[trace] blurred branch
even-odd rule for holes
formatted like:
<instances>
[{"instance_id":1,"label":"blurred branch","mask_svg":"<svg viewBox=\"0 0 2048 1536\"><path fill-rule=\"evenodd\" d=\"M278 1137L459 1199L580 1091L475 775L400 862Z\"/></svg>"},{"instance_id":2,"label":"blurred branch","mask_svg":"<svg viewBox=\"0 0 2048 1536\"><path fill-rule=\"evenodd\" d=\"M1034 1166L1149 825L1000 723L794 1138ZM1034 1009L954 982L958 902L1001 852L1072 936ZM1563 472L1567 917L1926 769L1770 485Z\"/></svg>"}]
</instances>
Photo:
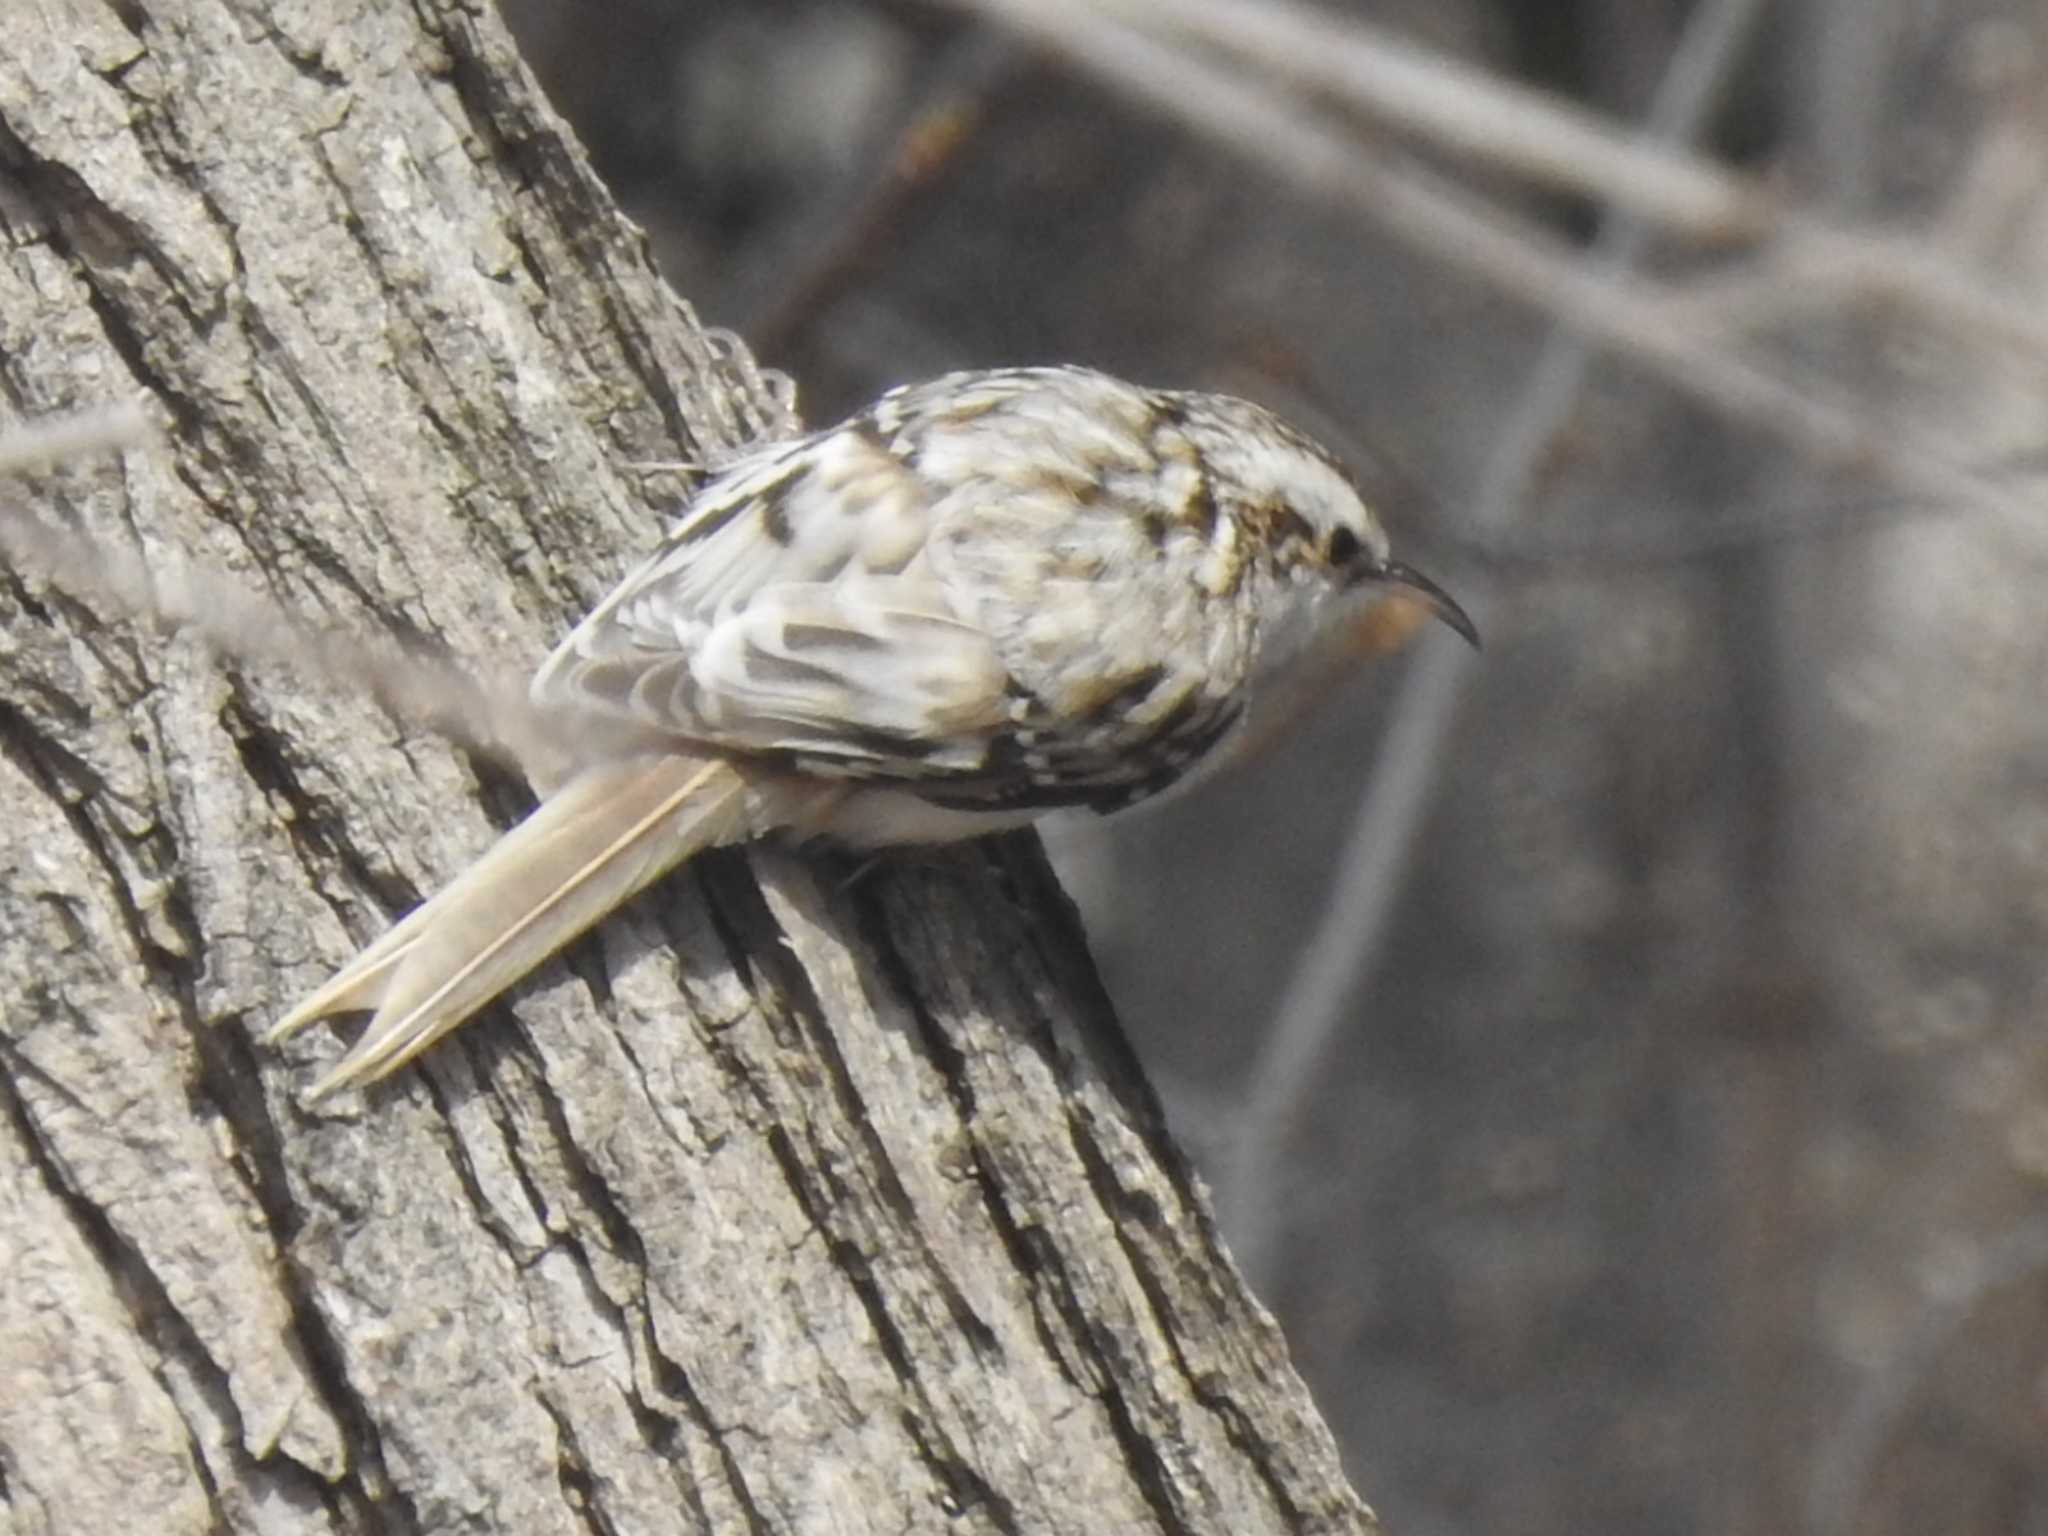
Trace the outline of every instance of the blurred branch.
<instances>
[{"instance_id":1,"label":"blurred branch","mask_svg":"<svg viewBox=\"0 0 2048 1536\"><path fill-rule=\"evenodd\" d=\"M1924 239L1839 224L1787 200L1780 191L1667 142L1622 128L1575 105L1357 22L1283 0L1102 0L1093 9L1117 12L1155 37L1192 40L1342 103L1427 143L1555 189L1574 192L1700 243L1759 242L1758 279L1823 287L1844 298L1879 298L1922 307L1931 318L1977 332L1987 341L2048 356L2048 315L2030 297L2001 291ZM976 7L1014 18L1026 0L968 0ZM1060 8L1032 4L1041 16Z\"/></svg>"},{"instance_id":2,"label":"blurred branch","mask_svg":"<svg viewBox=\"0 0 2048 1536\"><path fill-rule=\"evenodd\" d=\"M1832 303L1845 294L1872 299L1913 298L1911 284L1884 245L1798 241L1724 271L1694 277L1665 300L1675 324L1709 324L1755 331ZM1915 244L1906 272L1917 266L1941 270L1944 284L1967 285L1973 281L1959 267L1956 256L1928 254L1937 248L1964 254L1997 235L2019 204L2038 196L2048 174L2042 124L2037 115L2013 110L1993 122L1974 151L1948 204L1930 222L1933 245ZM2042 323L2039 307L2034 305L2025 330L1999 332L2008 299L1993 299L1998 317L1981 327L1992 340L2031 339Z\"/></svg>"},{"instance_id":3,"label":"blurred branch","mask_svg":"<svg viewBox=\"0 0 2048 1536\"><path fill-rule=\"evenodd\" d=\"M234 664L280 666L346 694L367 693L392 719L439 734L483 756L547 780L562 757L565 724L561 714L543 715L529 702L523 671L435 657L356 627L315 624L268 597L205 569L172 548L161 548L146 557L39 517L25 505L0 497L0 557L16 571L33 571L112 618L180 632ZM0 440L0 474L15 466L9 456L35 448L44 463L103 451L136 440L120 438L96 415L48 419ZM596 721L578 721L583 733L602 729Z\"/></svg>"},{"instance_id":4,"label":"blurred branch","mask_svg":"<svg viewBox=\"0 0 2048 1536\"><path fill-rule=\"evenodd\" d=\"M1776 194L1666 142L1624 130L1591 112L1452 57L1418 47L1361 21L1278 0L1102 0L1096 6L1156 35L1198 43L1260 67L1442 148L1557 190L1578 192L1702 242L1748 240L1766 233L1777 220ZM1017 7L995 0L985 8L1013 14Z\"/></svg>"},{"instance_id":5,"label":"blurred branch","mask_svg":"<svg viewBox=\"0 0 2048 1536\"><path fill-rule=\"evenodd\" d=\"M1011 25L1228 147L1270 163L1308 192L1353 205L1419 248L1548 313L1587 338L1652 369L1674 388L1737 421L1781 437L1830 466L1877 474L1932 498L2020 520L2035 516L2034 501L1981 477L1953 445L1904 423L1873 420L1839 392L1812 380L1785 380L1735 354L1698 324L1686 324L1658 285L1625 280L1586 261L1540 227L1492 207L1438 175L1401 161L1223 63L1209 61L1068 0L952 0Z\"/></svg>"},{"instance_id":6,"label":"blurred branch","mask_svg":"<svg viewBox=\"0 0 2048 1536\"><path fill-rule=\"evenodd\" d=\"M482 755L545 777L562 754L565 722L559 713L546 717L529 702L523 670L446 660L353 627L314 624L273 599L196 565L173 547L140 554L61 525L8 498L0 497L0 553L14 569L38 572L78 599L104 607L110 616L182 632L233 663L280 666L346 693L366 691L393 719L441 734ZM150 444L157 439L140 402L123 402L12 423L0 432L0 476ZM603 729L599 721L578 721L582 735Z\"/></svg>"}]
</instances>

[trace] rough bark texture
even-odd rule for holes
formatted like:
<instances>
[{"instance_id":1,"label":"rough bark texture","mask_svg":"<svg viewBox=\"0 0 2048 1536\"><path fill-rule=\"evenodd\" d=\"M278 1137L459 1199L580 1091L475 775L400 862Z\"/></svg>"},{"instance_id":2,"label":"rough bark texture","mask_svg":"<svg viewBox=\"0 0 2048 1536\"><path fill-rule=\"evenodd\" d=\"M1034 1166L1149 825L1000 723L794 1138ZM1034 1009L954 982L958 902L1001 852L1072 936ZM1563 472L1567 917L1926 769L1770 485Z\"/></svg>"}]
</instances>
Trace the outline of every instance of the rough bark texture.
<instances>
[{"instance_id":1,"label":"rough bark texture","mask_svg":"<svg viewBox=\"0 0 2048 1536\"><path fill-rule=\"evenodd\" d=\"M0 1525L8 1530L1369 1531L1269 1319L1245 1293L1114 1029L1067 906L1029 839L869 869L772 853L712 857L663 886L387 1090L310 1112L294 1096L338 1042L325 1031L280 1059L252 1035L407 903L446 880L522 808L517 784L363 703L138 627L29 572L0 579ZM12 487L8 501L145 555L181 550L302 612L501 662L530 662L652 539L661 515L625 461L709 455L775 419L730 348L707 339L658 281L486 10L449 0L399 7L49 0L10 12L0 47L0 370L14 415L145 393L170 429L167 447Z\"/></svg>"},{"instance_id":2,"label":"rough bark texture","mask_svg":"<svg viewBox=\"0 0 2048 1536\"><path fill-rule=\"evenodd\" d=\"M1639 270L1724 357L1862 410L1886 439L1940 443L2036 509L2002 521L1822 466L1667 389L1624 350L1574 377L1545 321L1314 180L1278 175L1246 131L1203 130L1077 70L891 0L618 0L594 28L589 0L506 0L535 63L695 301L795 369L821 418L910 372L1067 357L1142 379L1257 397L1409 485L1382 505L1398 549L1480 612L1486 638L1448 738L1417 730L1454 642L1438 636L1326 697L1255 766L1145 812L1049 838L1120 1013L1192 1154L1241 1195L1225 1205L1324 1409L1401 1536L1663 1533L2003 1536L2048 1529L2048 708L2048 457L2048 368L2017 326L1984 331L1913 299L1888 259L1821 274L1789 247L1651 242ZM2048 7L2039 0L1397 0L1287 4L1274 10L1388 29L1518 83L1556 86L1615 126L1672 125L1676 98L1715 103L1700 149L1765 181L1783 213L1905 240L1965 291L2048 310ZM1545 196L1425 134L1473 199L1578 243L1599 210ZM1314 1091L1274 1096L1270 1072L1334 1009L1342 1025L1314 1054ZM1335 926L1355 956L1342 997L1312 1009L1313 954ZM1370 872L1392 924L1332 920ZM1366 115L1341 114L1369 157L1394 148ZM1297 82L1273 85L1292 106L1335 104ZM1188 107L1228 110L1227 93L1188 92ZM1181 0L1114 11L1216 12Z\"/></svg>"}]
</instances>

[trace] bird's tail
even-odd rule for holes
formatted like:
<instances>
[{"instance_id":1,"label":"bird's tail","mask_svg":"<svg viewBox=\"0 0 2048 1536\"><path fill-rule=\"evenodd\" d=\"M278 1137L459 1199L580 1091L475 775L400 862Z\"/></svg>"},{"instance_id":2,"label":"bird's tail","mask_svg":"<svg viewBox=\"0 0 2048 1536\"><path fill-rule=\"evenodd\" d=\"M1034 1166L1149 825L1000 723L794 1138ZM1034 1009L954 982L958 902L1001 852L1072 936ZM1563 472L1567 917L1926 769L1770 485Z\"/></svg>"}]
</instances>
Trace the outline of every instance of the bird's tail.
<instances>
[{"instance_id":1,"label":"bird's tail","mask_svg":"<svg viewBox=\"0 0 2048 1536\"><path fill-rule=\"evenodd\" d=\"M337 1065L309 1091L312 1098L382 1077L406 1063L630 897L699 850L747 837L754 829L755 787L744 773L722 759L668 754L640 756L592 767L573 777L446 888L406 917L268 1031L271 1042L284 1040L318 1018L348 1011L375 1010L366 1031Z\"/></svg>"}]
</instances>

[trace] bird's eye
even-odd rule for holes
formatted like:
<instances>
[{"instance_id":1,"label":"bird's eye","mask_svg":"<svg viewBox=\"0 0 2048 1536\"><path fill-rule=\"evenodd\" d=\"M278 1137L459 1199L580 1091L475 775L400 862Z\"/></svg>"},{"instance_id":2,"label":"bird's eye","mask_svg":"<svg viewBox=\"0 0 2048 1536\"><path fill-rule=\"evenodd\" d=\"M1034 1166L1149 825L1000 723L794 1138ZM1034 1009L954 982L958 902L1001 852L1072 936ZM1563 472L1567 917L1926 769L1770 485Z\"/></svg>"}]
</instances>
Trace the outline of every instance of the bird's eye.
<instances>
[{"instance_id":1,"label":"bird's eye","mask_svg":"<svg viewBox=\"0 0 2048 1536\"><path fill-rule=\"evenodd\" d=\"M1331 530L1326 541L1326 555L1331 565L1339 567L1348 565L1360 552L1361 544L1358 536L1350 527L1340 524Z\"/></svg>"}]
</instances>

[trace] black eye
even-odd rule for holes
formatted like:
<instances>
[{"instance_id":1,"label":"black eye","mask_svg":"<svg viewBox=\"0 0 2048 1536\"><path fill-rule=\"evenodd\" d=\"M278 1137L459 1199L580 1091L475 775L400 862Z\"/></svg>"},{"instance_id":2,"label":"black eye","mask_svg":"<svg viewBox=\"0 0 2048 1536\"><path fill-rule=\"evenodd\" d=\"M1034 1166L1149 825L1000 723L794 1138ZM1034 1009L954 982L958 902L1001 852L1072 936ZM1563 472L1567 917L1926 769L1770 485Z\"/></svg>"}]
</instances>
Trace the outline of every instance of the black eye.
<instances>
[{"instance_id":1,"label":"black eye","mask_svg":"<svg viewBox=\"0 0 2048 1536\"><path fill-rule=\"evenodd\" d=\"M1326 543L1327 560L1334 566L1346 566L1359 554L1361 546L1359 536L1349 526L1339 525L1329 533Z\"/></svg>"}]
</instances>

